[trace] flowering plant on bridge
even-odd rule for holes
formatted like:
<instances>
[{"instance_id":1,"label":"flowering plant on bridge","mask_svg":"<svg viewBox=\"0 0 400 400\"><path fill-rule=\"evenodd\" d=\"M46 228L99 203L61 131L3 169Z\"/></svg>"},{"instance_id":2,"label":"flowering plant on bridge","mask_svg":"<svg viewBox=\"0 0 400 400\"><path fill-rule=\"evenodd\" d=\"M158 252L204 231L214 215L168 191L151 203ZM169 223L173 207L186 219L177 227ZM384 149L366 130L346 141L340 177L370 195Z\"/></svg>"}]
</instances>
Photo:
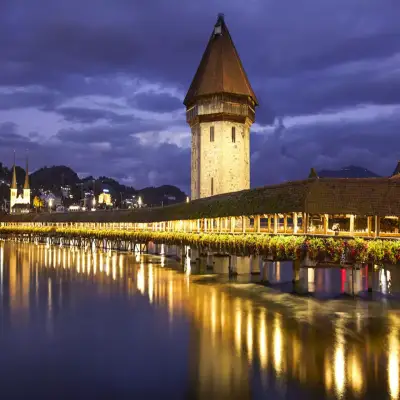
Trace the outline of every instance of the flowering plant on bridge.
<instances>
[{"instance_id":1,"label":"flowering plant on bridge","mask_svg":"<svg viewBox=\"0 0 400 400\"><path fill-rule=\"evenodd\" d=\"M340 263L344 254L347 261L354 263L362 263L369 262L379 264L385 263L390 264L400 264L400 241L392 240L366 240L361 238L346 240L339 238L328 238L297 236L253 234L163 232L146 230L133 231L113 229L99 229L60 227L41 227L11 226L9 227L0 227L0 234L13 235L57 237L81 242L86 241L122 241L134 243L146 243L153 242L159 244L163 243L169 245L187 245L217 252L228 253L240 255L261 255L278 260L291 260L308 258L314 261L330 261L336 263Z\"/></svg>"}]
</instances>

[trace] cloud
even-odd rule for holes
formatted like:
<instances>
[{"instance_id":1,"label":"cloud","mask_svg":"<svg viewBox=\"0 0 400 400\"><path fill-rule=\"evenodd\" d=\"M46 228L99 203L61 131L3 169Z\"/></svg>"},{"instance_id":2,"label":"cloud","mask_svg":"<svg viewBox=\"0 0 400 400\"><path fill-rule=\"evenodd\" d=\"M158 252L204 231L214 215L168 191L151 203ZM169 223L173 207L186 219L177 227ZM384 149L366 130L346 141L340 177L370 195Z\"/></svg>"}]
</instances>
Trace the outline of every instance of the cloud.
<instances>
[{"instance_id":1,"label":"cloud","mask_svg":"<svg viewBox=\"0 0 400 400\"><path fill-rule=\"evenodd\" d=\"M183 100L166 94L155 94L143 93L137 95L130 99L129 103L134 107L140 110L155 110L159 112L170 112L178 110L183 108L182 103Z\"/></svg>"},{"instance_id":2,"label":"cloud","mask_svg":"<svg viewBox=\"0 0 400 400\"><path fill-rule=\"evenodd\" d=\"M94 0L81 1L39 0L22 6L20 1L4 0L0 9L0 161L11 160L13 147L19 152L30 148L33 167L63 163L79 171L113 176L138 186L167 183L190 187L190 130L186 123L182 100L199 63L220 7L214 1L190 2L154 0L150 2L117 0L112 3ZM350 163L362 165L382 174L390 172L399 155L398 148L400 89L400 9L390 0L339 0L332 2L305 0L301 2L256 0L248 7L238 0L232 0L225 8L226 21L253 87L260 101L252 136L252 183L257 185L304 177L310 166L331 168ZM279 130L272 123L282 116L284 128Z\"/></svg>"}]
</instances>

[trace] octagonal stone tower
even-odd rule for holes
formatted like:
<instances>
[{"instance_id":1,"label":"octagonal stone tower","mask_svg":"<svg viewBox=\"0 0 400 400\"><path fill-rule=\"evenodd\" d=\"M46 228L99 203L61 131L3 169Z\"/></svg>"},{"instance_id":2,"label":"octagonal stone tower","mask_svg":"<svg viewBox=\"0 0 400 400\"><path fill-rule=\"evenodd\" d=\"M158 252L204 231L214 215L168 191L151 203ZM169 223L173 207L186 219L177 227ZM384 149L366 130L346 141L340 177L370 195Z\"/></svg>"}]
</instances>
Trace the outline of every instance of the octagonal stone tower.
<instances>
[{"instance_id":1,"label":"octagonal stone tower","mask_svg":"<svg viewBox=\"0 0 400 400\"><path fill-rule=\"evenodd\" d=\"M250 127L255 119L255 107L259 104L250 84L230 35L222 14L220 13L196 73L184 101L187 121L191 128L192 136L191 161L191 198L196 199L224 193L238 191L250 188Z\"/></svg>"}]
</instances>

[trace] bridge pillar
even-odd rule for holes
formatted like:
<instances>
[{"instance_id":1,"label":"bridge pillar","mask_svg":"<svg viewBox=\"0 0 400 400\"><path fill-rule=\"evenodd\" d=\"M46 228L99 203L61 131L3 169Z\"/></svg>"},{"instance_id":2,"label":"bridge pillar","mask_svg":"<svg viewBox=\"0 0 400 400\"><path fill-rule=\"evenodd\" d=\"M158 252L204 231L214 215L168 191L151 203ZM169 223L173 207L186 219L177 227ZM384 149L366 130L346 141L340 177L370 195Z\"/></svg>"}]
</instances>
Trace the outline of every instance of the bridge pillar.
<instances>
[{"instance_id":1,"label":"bridge pillar","mask_svg":"<svg viewBox=\"0 0 400 400\"><path fill-rule=\"evenodd\" d=\"M270 279L269 278L269 272L270 266L273 262L270 261L265 258L262 258L262 266L260 274L261 276L261 281L265 283L269 283Z\"/></svg>"},{"instance_id":2,"label":"bridge pillar","mask_svg":"<svg viewBox=\"0 0 400 400\"><path fill-rule=\"evenodd\" d=\"M156 247L157 247L155 243L153 242L149 242L147 246L147 250L148 254L154 255L155 253L156 255Z\"/></svg>"},{"instance_id":3,"label":"bridge pillar","mask_svg":"<svg viewBox=\"0 0 400 400\"><path fill-rule=\"evenodd\" d=\"M213 268L214 273L221 274L225 274L229 273L229 269L230 257L229 255L215 254L213 258L214 263Z\"/></svg>"},{"instance_id":4,"label":"bridge pillar","mask_svg":"<svg viewBox=\"0 0 400 400\"><path fill-rule=\"evenodd\" d=\"M166 256L171 257L177 258L179 256L178 247L179 246L173 245L165 245L165 250Z\"/></svg>"},{"instance_id":5,"label":"bridge pillar","mask_svg":"<svg viewBox=\"0 0 400 400\"><path fill-rule=\"evenodd\" d=\"M251 268L251 261L250 257L246 256L233 256L235 259L235 272L239 275L250 274Z\"/></svg>"},{"instance_id":6,"label":"bridge pillar","mask_svg":"<svg viewBox=\"0 0 400 400\"><path fill-rule=\"evenodd\" d=\"M157 243L159 244L155 244L155 254L160 255L165 255L165 245L163 244Z\"/></svg>"},{"instance_id":7,"label":"bridge pillar","mask_svg":"<svg viewBox=\"0 0 400 400\"><path fill-rule=\"evenodd\" d=\"M374 265L371 263L370 262L367 266L367 272L368 288L368 292L373 292L374 280Z\"/></svg>"},{"instance_id":8,"label":"bridge pillar","mask_svg":"<svg viewBox=\"0 0 400 400\"><path fill-rule=\"evenodd\" d=\"M262 257L260 256L253 255L251 256L250 257L250 265L251 265L250 269L250 273L255 275L260 273L262 264Z\"/></svg>"},{"instance_id":9,"label":"bridge pillar","mask_svg":"<svg viewBox=\"0 0 400 400\"><path fill-rule=\"evenodd\" d=\"M200 254L199 258L195 261L197 261L198 268L199 273L205 273L207 269L207 256L203 255L205 254Z\"/></svg>"},{"instance_id":10,"label":"bridge pillar","mask_svg":"<svg viewBox=\"0 0 400 400\"><path fill-rule=\"evenodd\" d=\"M300 259L297 259L292 262L293 267L293 278L292 280L294 284L300 280Z\"/></svg>"},{"instance_id":11,"label":"bridge pillar","mask_svg":"<svg viewBox=\"0 0 400 400\"><path fill-rule=\"evenodd\" d=\"M207 269L212 269L214 265L214 254L212 252L208 252L207 255Z\"/></svg>"},{"instance_id":12,"label":"bridge pillar","mask_svg":"<svg viewBox=\"0 0 400 400\"><path fill-rule=\"evenodd\" d=\"M199 259L200 255L199 249L196 247L190 247L189 253L190 261L191 264L197 264L198 261L197 260Z\"/></svg>"}]
</instances>

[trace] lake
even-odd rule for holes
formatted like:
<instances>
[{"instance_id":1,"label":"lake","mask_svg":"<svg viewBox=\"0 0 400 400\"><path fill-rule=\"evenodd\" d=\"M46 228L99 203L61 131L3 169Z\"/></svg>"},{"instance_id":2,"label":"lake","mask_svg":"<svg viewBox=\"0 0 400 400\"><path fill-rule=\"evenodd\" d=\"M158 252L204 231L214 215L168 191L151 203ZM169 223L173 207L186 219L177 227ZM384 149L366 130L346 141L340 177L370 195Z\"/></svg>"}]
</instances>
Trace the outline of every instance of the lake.
<instances>
[{"instance_id":1,"label":"lake","mask_svg":"<svg viewBox=\"0 0 400 400\"><path fill-rule=\"evenodd\" d=\"M3 399L101 399L263 399L398 399L400 392L400 311L397 294L400 278L396 269L378 271L377 288L383 295L356 297L349 295L337 296L336 289L349 285L350 278L341 270L313 271L312 283L308 278L305 283L311 288L308 295L293 294L279 285L284 268L279 273L276 286L268 287L242 278L235 280L210 274L198 274L188 266L164 257L112 251L108 252L1 241L0 249L0 392ZM361 270L356 284L362 288L364 276Z\"/></svg>"}]
</instances>

